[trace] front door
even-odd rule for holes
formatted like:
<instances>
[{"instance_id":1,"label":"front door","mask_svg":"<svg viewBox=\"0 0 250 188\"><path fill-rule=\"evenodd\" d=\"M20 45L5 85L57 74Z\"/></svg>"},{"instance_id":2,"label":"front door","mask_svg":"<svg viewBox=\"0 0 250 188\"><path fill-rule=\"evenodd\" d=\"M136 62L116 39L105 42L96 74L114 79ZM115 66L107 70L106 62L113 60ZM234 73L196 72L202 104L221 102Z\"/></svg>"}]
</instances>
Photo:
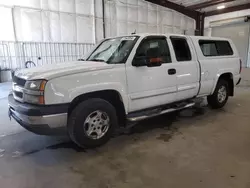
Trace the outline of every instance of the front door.
<instances>
[{"instance_id":1,"label":"front door","mask_svg":"<svg viewBox=\"0 0 250 188\"><path fill-rule=\"evenodd\" d=\"M173 63L172 62L168 44L165 36L151 36L143 39L137 49L133 62L130 64L126 65L129 99L129 112L137 111L139 110L157 106L169 103L174 102L176 98L177 85L176 84L176 71ZM140 60L141 59L145 59L145 64L141 64L137 66L132 63Z\"/></svg>"}]
</instances>

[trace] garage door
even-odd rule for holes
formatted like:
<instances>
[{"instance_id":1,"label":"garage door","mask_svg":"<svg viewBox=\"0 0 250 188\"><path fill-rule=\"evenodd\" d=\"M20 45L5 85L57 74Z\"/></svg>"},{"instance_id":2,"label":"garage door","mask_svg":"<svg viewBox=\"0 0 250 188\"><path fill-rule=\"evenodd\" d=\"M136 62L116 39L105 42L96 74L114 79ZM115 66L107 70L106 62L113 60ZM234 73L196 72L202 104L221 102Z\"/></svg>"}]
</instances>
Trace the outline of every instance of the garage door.
<instances>
[{"instance_id":1,"label":"garage door","mask_svg":"<svg viewBox=\"0 0 250 188\"><path fill-rule=\"evenodd\" d=\"M228 25L224 26L214 27L212 29L212 36L223 37L232 39L236 46L238 50L243 63L243 67L247 67L248 54L249 48L249 34L250 24L248 23L240 23L238 24Z\"/></svg>"}]
</instances>

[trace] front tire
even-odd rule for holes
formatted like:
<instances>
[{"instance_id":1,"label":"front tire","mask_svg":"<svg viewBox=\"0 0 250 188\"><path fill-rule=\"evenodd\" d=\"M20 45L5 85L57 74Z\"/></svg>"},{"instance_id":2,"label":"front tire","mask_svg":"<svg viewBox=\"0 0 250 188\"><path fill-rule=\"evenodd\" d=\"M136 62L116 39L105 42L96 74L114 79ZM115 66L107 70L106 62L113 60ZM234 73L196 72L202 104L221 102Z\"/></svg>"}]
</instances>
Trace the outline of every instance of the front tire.
<instances>
[{"instance_id":1,"label":"front tire","mask_svg":"<svg viewBox=\"0 0 250 188\"><path fill-rule=\"evenodd\" d=\"M95 98L84 101L77 105L70 115L68 123L68 133L72 141L76 143L79 147L84 148L94 148L102 145L106 143L111 137L118 123L115 108L108 102L102 99Z\"/></svg>"},{"instance_id":2,"label":"front tire","mask_svg":"<svg viewBox=\"0 0 250 188\"><path fill-rule=\"evenodd\" d=\"M226 80L220 79L218 82L214 92L212 95L207 97L208 104L211 108L216 109L218 109L224 107L228 100L229 94L229 89L228 82Z\"/></svg>"}]
</instances>

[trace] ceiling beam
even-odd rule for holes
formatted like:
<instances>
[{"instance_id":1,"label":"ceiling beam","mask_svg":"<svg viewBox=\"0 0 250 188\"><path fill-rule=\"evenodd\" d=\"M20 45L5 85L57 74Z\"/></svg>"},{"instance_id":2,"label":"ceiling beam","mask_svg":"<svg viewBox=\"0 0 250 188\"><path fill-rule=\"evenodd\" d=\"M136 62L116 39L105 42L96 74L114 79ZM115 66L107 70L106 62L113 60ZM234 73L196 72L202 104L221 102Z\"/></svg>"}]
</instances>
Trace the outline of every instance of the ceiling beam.
<instances>
[{"instance_id":1,"label":"ceiling beam","mask_svg":"<svg viewBox=\"0 0 250 188\"><path fill-rule=\"evenodd\" d=\"M189 6L187 8L194 10L200 9L216 5L223 3L225 3L234 1L236 0L212 0L202 3Z\"/></svg>"},{"instance_id":2,"label":"ceiling beam","mask_svg":"<svg viewBox=\"0 0 250 188\"><path fill-rule=\"evenodd\" d=\"M197 19L197 17L199 14L199 12L192 10L181 5L179 5L175 3L171 2L167 0L145 0L151 3L166 7L170 9L174 10L183 14L194 19Z\"/></svg>"},{"instance_id":3,"label":"ceiling beam","mask_svg":"<svg viewBox=\"0 0 250 188\"><path fill-rule=\"evenodd\" d=\"M225 9L210 11L211 12L206 12L205 15L206 17L215 15L227 13L232 12L243 10L248 9L250 9L250 3L245 4L226 8Z\"/></svg>"}]
</instances>

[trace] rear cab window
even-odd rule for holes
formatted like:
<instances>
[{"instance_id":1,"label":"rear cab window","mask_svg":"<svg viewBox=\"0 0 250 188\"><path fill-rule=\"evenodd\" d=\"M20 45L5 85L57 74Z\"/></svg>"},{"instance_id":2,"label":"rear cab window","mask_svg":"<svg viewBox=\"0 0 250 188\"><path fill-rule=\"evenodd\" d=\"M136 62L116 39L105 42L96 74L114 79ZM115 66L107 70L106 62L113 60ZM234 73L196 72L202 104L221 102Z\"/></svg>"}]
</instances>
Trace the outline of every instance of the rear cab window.
<instances>
[{"instance_id":1,"label":"rear cab window","mask_svg":"<svg viewBox=\"0 0 250 188\"><path fill-rule=\"evenodd\" d=\"M192 59L190 48L186 39L187 38L179 37L171 36L170 39L173 46L176 58L176 59L178 62L185 61L191 61Z\"/></svg>"},{"instance_id":2,"label":"rear cab window","mask_svg":"<svg viewBox=\"0 0 250 188\"><path fill-rule=\"evenodd\" d=\"M211 56L232 56L234 54L231 46L229 42L228 41L214 40L199 40L199 45L202 52L204 56L208 57Z\"/></svg>"}]
</instances>

